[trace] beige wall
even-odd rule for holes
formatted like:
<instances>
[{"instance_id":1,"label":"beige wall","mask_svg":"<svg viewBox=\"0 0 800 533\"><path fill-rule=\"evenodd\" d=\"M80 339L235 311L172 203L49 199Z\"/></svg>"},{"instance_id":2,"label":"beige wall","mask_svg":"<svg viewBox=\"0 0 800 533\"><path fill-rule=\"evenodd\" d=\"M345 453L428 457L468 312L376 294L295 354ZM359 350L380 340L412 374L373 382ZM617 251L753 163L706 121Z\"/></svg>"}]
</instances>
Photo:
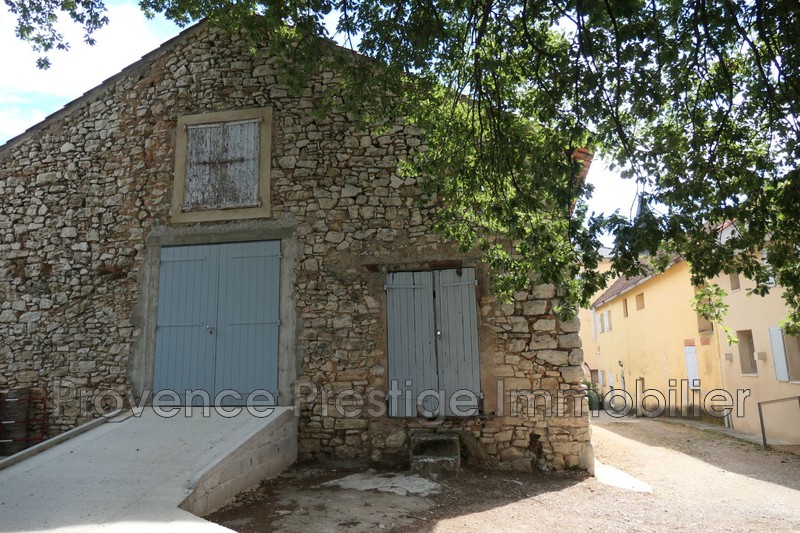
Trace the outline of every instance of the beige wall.
<instances>
[{"instance_id":1,"label":"beige wall","mask_svg":"<svg viewBox=\"0 0 800 533\"><path fill-rule=\"evenodd\" d=\"M602 390L606 394L610 389L608 375L613 374L613 388L623 388L623 374L626 390L634 396L637 380L644 379L644 389L657 389L669 399L670 380L676 380L672 387L678 404L682 406L680 381L688 378L685 352L685 345L694 345L697 353L697 364L700 383L699 393L701 400L710 391L721 387L720 357L715 331L700 331L697 315L689 303L695 291L690 281L688 263L680 262L663 273L646 280L596 309L597 314L611 312L611 330L598 334L599 367L604 373ZM642 294L644 299L644 308L637 311L636 296ZM628 317L624 316L624 303L627 299ZM688 405L697 403L690 399Z\"/></svg>"},{"instance_id":2,"label":"beige wall","mask_svg":"<svg viewBox=\"0 0 800 533\"><path fill-rule=\"evenodd\" d=\"M580 309L579 316L581 327L581 335L584 354L584 366L587 371L587 379L591 379L591 371L598 370L600 361L597 339L597 333L594 328L594 312L590 309ZM597 270L602 273L609 270L611 266L611 260L604 260L599 263ZM593 295L590 302L594 302L606 289L604 288ZM614 283L615 277L608 281L608 286Z\"/></svg>"},{"instance_id":3,"label":"beige wall","mask_svg":"<svg viewBox=\"0 0 800 533\"><path fill-rule=\"evenodd\" d=\"M726 299L730 309L724 323L734 332L745 330L752 331L753 345L756 355L756 374L743 374L740 359L740 345L730 346L724 333L719 335L720 348L723 354L723 369L728 390L750 390L750 395L743 408L732 417L733 428L759 435L761 434L758 412L758 402L800 395L800 381L777 381L775 372L773 351L768 328L777 326L786 315L787 311L781 296L783 291L778 287L765 297L746 294L755 284L751 281L740 275L740 290L731 291L731 280L727 274L713 280L729 293ZM765 426L768 437L794 443L800 443L800 403L796 400L763 406Z\"/></svg>"}]
</instances>

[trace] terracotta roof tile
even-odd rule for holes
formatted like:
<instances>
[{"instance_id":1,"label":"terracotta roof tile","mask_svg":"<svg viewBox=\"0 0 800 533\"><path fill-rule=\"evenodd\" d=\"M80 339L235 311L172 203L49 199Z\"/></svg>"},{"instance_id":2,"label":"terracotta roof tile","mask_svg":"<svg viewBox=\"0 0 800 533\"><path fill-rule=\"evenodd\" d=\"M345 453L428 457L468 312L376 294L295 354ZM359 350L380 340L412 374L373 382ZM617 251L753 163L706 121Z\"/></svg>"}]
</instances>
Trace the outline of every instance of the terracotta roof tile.
<instances>
[{"instance_id":1,"label":"terracotta roof tile","mask_svg":"<svg viewBox=\"0 0 800 533\"><path fill-rule=\"evenodd\" d=\"M630 278L621 277L617 279L609 288L594 301L591 306L592 308L597 307L615 298L621 294L638 285L653 276L650 274L643 274Z\"/></svg>"}]
</instances>

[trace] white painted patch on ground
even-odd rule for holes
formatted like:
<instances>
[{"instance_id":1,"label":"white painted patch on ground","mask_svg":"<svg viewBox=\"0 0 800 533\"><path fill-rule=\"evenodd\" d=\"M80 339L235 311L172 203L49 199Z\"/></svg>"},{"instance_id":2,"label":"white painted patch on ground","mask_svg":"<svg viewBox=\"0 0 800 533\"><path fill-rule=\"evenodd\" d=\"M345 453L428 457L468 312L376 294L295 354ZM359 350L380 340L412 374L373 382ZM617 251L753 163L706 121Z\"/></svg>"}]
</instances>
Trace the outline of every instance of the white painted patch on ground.
<instances>
[{"instance_id":1,"label":"white painted patch on ground","mask_svg":"<svg viewBox=\"0 0 800 533\"><path fill-rule=\"evenodd\" d=\"M648 484L610 465L606 465L595 459L595 477L601 483L618 488L629 490L636 492L653 493L653 488Z\"/></svg>"},{"instance_id":2,"label":"white painted patch on ground","mask_svg":"<svg viewBox=\"0 0 800 533\"><path fill-rule=\"evenodd\" d=\"M358 473L324 483L320 486L328 487L336 486L346 489L365 491L374 490L391 493L403 496L410 495L416 495L424 497L441 492L441 486L437 483L416 475L399 474L377 473L372 470L365 473Z\"/></svg>"}]
</instances>

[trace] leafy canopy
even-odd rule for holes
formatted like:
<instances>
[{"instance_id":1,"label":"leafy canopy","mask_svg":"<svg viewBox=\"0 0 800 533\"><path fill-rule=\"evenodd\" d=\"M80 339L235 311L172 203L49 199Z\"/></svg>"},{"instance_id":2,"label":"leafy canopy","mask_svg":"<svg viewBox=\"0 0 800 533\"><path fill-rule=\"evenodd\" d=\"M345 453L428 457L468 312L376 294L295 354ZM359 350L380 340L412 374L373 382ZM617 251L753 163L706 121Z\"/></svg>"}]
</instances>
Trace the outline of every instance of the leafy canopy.
<instances>
[{"instance_id":1,"label":"leafy canopy","mask_svg":"<svg viewBox=\"0 0 800 533\"><path fill-rule=\"evenodd\" d=\"M477 246L493 269L496 292L506 296L529 283L531 273L562 287L562 312L567 316L605 285L608 276L595 273L602 233L615 235L612 274L633 275L645 268L642 258L683 256L691 264L693 281L698 287L721 272L741 272L756 281L755 293L765 294L776 278L790 310L786 326L796 333L800 327L800 196L798 122L800 99L800 7L795 0L575 0L212 0L140 0L147 14L160 12L182 25L203 18L244 31L283 54L287 80L297 85L320 68L338 70L340 86L329 94L329 103L360 114L365 120L401 116L423 129L429 149L403 164L403 171L425 177L425 188L439 207L436 229L466 250ZM87 38L106 22L102 0L5 0L18 18L17 34L43 53L66 45L52 24L61 12L84 26ZM580 177L581 157L575 147L586 147L609 158L624 177L637 180L641 190L636 217L588 213L586 201L592 190ZM698 308L719 321L719 289L701 291ZM334 53L321 37L330 37L325 18L336 21L337 38L360 54ZM733 237L722 241L719 228L728 220L736 225Z\"/></svg>"}]
</instances>

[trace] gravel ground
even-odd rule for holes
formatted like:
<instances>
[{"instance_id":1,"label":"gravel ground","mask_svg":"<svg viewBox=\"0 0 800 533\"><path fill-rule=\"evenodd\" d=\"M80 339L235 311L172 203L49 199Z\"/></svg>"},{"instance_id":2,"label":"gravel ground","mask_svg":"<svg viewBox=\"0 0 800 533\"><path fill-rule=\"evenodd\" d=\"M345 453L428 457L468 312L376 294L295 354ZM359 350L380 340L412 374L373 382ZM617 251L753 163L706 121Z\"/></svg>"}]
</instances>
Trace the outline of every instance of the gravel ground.
<instances>
[{"instance_id":1,"label":"gravel ground","mask_svg":"<svg viewBox=\"0 0 800 533\"><path fill-rule=\"evenodd\" d=\"M676 424L644 419L615 420L610 418L593 420L593 439L597 458L653 486L653 494L629 491L608 486L580 472L523 474L469 469L437 478L442 490L434 495L400 495L321 486L324 482L347 476L353 472L314 465L298 465L254 491L242 494L234 503L207 518L240 532L389 531L407 532L520 531L554 531L559 530L612 531L800 531L800 457L783 451L763 450L757 446L725 436Z\"/></svg>"}]
</instances>

